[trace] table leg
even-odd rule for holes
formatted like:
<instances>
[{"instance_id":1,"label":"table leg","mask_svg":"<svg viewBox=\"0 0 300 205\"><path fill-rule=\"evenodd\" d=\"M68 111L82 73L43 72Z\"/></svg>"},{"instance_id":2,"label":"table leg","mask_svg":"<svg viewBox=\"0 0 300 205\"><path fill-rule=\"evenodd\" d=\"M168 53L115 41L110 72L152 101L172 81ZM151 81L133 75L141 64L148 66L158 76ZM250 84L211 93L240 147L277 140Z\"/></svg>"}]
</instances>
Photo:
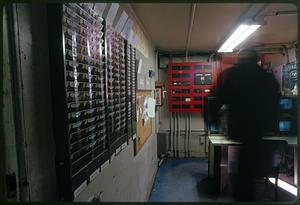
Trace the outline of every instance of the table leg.
<instances>
[{"instance_id":1,"label":"table leg","mask_svg":"<svg viewBox=\"0 0 300 205\"><path fill-rule=\"evenodd\" d=\"M209 167L208 171L209 177L213 178L214 188L215 191L218 195L221 191L221 178L220 180L221 174L221 170L220 166L221 160L221 146L214 146L214 145L210 143L209 146Z\"/></svg>"}]
</instances>

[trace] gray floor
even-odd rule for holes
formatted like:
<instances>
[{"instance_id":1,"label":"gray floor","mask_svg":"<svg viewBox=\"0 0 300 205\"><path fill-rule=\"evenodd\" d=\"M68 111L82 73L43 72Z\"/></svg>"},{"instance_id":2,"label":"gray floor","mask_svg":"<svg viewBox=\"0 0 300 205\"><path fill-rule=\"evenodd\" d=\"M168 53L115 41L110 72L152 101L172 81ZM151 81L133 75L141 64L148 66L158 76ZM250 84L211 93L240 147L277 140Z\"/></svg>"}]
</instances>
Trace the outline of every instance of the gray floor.
<instances>
[{"instance_id":1,"label":"gray floor","mask_svg":"<svg viewBox=\"0 0 300 205\"><path fill-rule=\"evenodd\" d=\"M211 188L211 180L207 176L208 162L206 158L184 158L182 159L166 159L163 164L159 167L153 187L149 200L149 202L211 202L220 201L229 202L234 200L226 189L221 195L214 195ZM258 197L258 201L273 201L274 199L273 185L269 184L267 187L263 186L258 187L256 195ZM279 189L279 201L291 201L295 200L295 197L283 190Z\"/></svg>"}]
</instances>

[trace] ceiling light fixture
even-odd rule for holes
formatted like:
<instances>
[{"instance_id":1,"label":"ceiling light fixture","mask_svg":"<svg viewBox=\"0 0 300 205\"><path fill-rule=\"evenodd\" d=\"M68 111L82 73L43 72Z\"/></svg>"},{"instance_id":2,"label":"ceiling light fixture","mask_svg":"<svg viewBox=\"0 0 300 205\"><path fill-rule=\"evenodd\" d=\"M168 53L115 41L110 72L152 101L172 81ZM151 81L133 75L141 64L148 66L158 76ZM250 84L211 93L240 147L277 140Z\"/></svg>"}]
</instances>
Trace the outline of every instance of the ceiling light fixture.
<instances>
[{"instance_id":1,"label":"ceiling light fixture","mask_svg":"<svg viewBox=\"0 0 300 205\"><path fill-rule=\"evenodd\" d=\"M297 15L297 11L279 11L274 13L276 14L274 15L279 16L284 16Z\"/></svg>"},{"instance_id":2,"label":"ceiling light fixture","mask_svg":"<svg viewBox=\"0 0 300 205\"><path fill-rule=\"evenodd\" d=\"M246 24L241 24L233 33L223 44L218 51L219 52L233 52L233 49L239 45L239 44L245 40L261 26L262 25L256 24L250 24L252 25Z\"/></svg>"}]
</instances>

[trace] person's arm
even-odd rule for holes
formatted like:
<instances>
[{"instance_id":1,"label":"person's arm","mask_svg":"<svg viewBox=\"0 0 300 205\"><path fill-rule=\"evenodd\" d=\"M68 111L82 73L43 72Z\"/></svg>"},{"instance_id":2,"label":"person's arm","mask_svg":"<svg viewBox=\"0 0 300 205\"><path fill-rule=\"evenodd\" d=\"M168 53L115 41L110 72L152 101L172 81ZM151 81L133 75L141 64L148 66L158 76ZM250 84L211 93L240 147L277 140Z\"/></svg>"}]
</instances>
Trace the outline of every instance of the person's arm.
<instances>
[{"instance_id":1,"label":"person's arm","mask_svg":"<svg viewBox=\"0 0 300 205\"><path fill-rule=\"evenodd\" d=\"M226 80L225 76L227 72L225 72L223 71L219 76L215 87L213 95L215 98L214 102L212 106L211 112L211 116L214 123L219 124L219 112L222 105L226 103L225 96L226 98L226 84L225 80Z\"/></svg>"}]
</instances>

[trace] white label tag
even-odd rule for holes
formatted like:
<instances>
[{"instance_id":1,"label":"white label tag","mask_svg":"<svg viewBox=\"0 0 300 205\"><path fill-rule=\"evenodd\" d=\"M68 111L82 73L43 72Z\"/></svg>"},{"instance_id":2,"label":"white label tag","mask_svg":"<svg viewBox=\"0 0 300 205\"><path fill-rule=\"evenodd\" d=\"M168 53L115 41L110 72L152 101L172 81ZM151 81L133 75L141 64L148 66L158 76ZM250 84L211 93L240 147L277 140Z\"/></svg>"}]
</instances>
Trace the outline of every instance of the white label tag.
<instances>
[{"instance_id":1,"label":"white label tag","mask_svg":"<svg viewBox=\"0 0 300 205\"><path fill-rule=\"evenodd\" d=\"M94 198L94 196L90 196L92 197L88 198L87 202L92 202L92 201Z\"/></svg>"},{"instance_id":2,"label":"white label tag","mask_svg":"<svg viewBox=\"0 0 300 205\"><path fill-rule=\"evenodd\" d=\"M114 152L111 156L110 160L113 161L114 157L115 159L115 154Z\"/></svg>"},{"instance_id":3,"label":"white label tag","mask_svg":"<svg viewBox=\"0 0 300 205\"><path fill-rule=\"evenodd\" d=\"M135 133L133 136L133 139L136 139L137 135Z\"/></svg>"},{"instance_id":4,"label":"white label tag","mask_svg":"<svg viewBox=\"0 0 300 205\"><path fill-rule=\"evenodd\" d=\"M122 144L121 148L124 149L127 145L126 141L125 143Z\"/></svg>"},{"instance_id":5,"label":"white label tag","mask_svg":"<svg viewBox=\"0 0 300 205\"><path fill-rule=\"evenodd\" d=\"M105 169L109 164L109 160L108 160L102 164L101 167L101 171Z\"/></svg>"},{"instance_id":6,"label":"white label tag","mask_svg":"<svg viewBox=\"0 0 300 205\"><path fill-rule=\"evenodd\" d=\"M121 145L120 147L116 149L116 154L118 154L121 150Z\"/></svg>"},{"instance_id":7,"label":"white label tag","mask_svg":"<svg viewBox=\"0 0 300 205\"><path fill-rule=\"evenodd\" d=\"M87 181L85 180L74 192L74 197L76 198L87 186Z\"/></svg>"},{"instance_id":8,"label":"white label tag","mask_svg":"<svg viewBox=\"0 0 300 205\"><path fill-rule=\"evenodd\" d=\"M100 169L99 168L95 170L90 176L90 182L96 178L96 176L100 173Z\"/></svg>"}]
</instances>

